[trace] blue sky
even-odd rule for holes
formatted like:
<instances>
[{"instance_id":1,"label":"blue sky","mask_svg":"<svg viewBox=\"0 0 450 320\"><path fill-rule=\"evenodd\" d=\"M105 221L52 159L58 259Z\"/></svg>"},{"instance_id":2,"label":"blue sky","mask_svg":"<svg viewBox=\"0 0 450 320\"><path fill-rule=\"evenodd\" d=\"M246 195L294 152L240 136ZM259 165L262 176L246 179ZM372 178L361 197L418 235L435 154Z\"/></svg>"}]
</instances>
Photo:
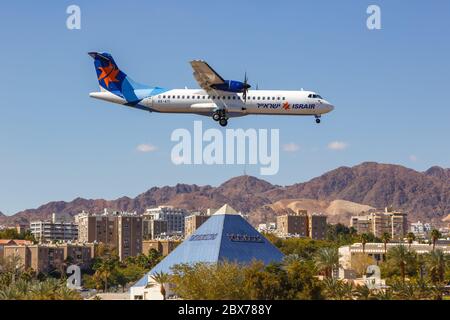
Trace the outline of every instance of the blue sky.
<instances>
[{"instance_id":1,"label":"blue sky","mask_svg":"<svg viewBox=\"0 0 450 320\"><path fill-rule=\"evenodd\" d=\"M51 2L17 1L4 3L0 12L1 65L0 96L0 211L9 214L54 200L71 200L76 197L113 199L125 195L134 196L153 186L173 185L179 182L216 185L245 171L243 166L175 166L170 162L171 132L177 128L193 129L193 120L203 120L203 128L217 127L217 123L199 116L152 114L90 99L87 93L98 90L92 59L85 53L89 51L107 51L113 54L118 65L137 81L169 88L196 87L188 61L197 58L205 59L225 77L240 80L246 70L251 84L264 89L308 89L316 91L337 106L318 126L310 117L247 117L231 120L229 128L280 128L280 144L294 144L300 147L296 152L280 151L280 169L277 175L263 178L273 183L285 185L304 181L340 166L350 166L369 161L400 164L422 171L433 165L450 167L450 92L449 87L450 61L450 1L440 1L231 1L214 5L209 1L77 1ZM379 4L382 15L382 30L369 31L366 27L366 10L369 4ZM81 7L81 30L67 30L66 25L66 7L75 3ZM144 153L135 150L140 143L156 146L156 151ZM336 141L346 144L344 150L330 150L327 145ZM260 166L248 166L247 173L258 176Z\"/></svg>"}]
</instances>

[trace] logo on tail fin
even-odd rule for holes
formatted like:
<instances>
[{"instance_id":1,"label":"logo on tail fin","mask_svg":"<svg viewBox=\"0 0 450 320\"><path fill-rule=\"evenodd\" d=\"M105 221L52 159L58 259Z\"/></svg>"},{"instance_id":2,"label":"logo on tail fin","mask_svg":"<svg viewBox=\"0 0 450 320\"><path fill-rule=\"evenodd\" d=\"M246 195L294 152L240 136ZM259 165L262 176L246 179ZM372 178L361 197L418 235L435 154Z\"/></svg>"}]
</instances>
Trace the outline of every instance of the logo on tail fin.
<instances>
[{"instance_id":1,"label":"logo on tail fin","mask_svg":"<svg viewBox=\"0 0 450 320\"><path fill-rule=\"evenodd\" d=\"M98 68L101 72L98 78L99 82L103 80L107 88L109 88L109 83L112 82L120 82L117 78L118 75L120 71L117 67L110 62L109 61L109 65L105 67L98 67Z\"/></svg>"}]
</instances>

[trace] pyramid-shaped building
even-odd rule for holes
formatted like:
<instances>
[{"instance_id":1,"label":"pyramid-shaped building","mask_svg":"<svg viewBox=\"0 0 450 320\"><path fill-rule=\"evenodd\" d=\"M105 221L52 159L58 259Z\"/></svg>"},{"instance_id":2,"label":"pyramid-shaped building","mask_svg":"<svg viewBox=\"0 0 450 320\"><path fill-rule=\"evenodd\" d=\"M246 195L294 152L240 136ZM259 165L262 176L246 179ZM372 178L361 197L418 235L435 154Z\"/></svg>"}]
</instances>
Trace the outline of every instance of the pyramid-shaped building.
<instances>
[{"instance_id":1,"label":"pyramid-shaped building","mask_svg":"<svg viewBox=\"0 0 450 320\"><path fill-rule=\"evenodd\" d=\"M244 264L249 263L253 260L259 260L267 264L271 262L281 262L283 258L283 254L263 236L256 230L238 213L228 205L224 205L205 222L190 236L186 239L178 246L165 258L131 288L131 295L135 291L146 286L149 280L150 276L158 272L171 273L172 266L183 263L192 264L200 262L213 263L217 263L223 261L235 262Z\"/></svg>"}]
</instances>

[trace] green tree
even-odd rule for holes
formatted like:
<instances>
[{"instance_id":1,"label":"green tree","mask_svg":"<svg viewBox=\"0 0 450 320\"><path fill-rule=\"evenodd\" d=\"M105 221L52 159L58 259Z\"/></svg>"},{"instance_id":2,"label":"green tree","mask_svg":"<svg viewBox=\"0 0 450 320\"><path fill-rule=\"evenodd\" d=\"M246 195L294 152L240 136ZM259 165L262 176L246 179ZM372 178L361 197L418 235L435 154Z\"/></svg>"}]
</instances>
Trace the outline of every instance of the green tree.
<instances>
[{"instance_id":1,"label":"green tree","mask_svg":"<svg viewBox=\"0 0 450 320\"><path fill-rule=\"evenodd\" d=\"M324 286L324 290L327 298L333 300L353 300L353 286L349 283L342 280L331 278L326 278L323 282Z\"/></svg>"},{"instance_id":2,"label":"green tree","mask_svg":"<svg viewBox=\"0 0 450 320\"><path fill-rule=\"evenodd\" d=\"M169 279L170 279L169 274L162 272L156 272L156 273L151 276L151 277L160 287L160 292L163 297L163 300L166 300L166 291L165 286L168 285Z\"/></svg>"},{"instance_id":3,"label":"green tree","mask_svg":"<svg viewBox=\"0 0 450 320\"><path fill-rule=\"evenodd\" d=\"M367 243L369 239L369 235L366 233L364 233L360 235L360 240L362 245L363 253L365 253L365 249L366 243Z\"/></svg>"},{"instance_id":4,"label":"green tree","mask_svg":"<svg viewBox=\"0 0 450 320\"><path fill-rule=\"evenodd\" d=\"M357 285L354 289L354 294L357 298L359 300L370 300L372 297L372 291L368 286L364 284L365 285Z\"/></svg>"},{"instance_id":5,"label":"green tree","mask_svg":"<svg viewBox=\"0 0 450 320\"><path fill-rule=\"evenodd\" d=\"M384 232L381 237L381 239L384 245L384 247L385 255L387 252L387 243L389 243L391 239L391 235L389 234L390 233Z\"/></svg>"},{"instance_id":6,"label":"green tree","mask_svg":"<svg viewBox=\"0 0 450 320\"><path fill-rule=\"evenodd\" d=\"M440 249L431 252L425 256L425 264L429 270L431 281L436 284L443 282L445 274L445 270L448 264L448 256Z\"/></svg>"},{"instance_id":7,"label":"green tree","mask_svg":"<svg viewBox=\"0 0 450 320\"><path fill-rule=\"evenodd\" d=\"M416 238L414 233L412 232L408 232L406 236L408 244L409 244L409 249L411 249L411 246L415 239Z\"/></svg>"},{"instance_id":8,"label":"green tree","mask_svg":"<svg viewBox=\"0 0 450 320\"><path fill-rule=\"evenodd\" d=\"M435 246L438 239L442 236L440 232L436 229L433 229L430 234L433 246L433 251L435 250Z\"/></svg>"},{"instance_id":9,"label":"green tree","mask_svg":"<svg viewBox=\"0 0 450 320\"><path fill-rule=\"evenodd\" d=\"M319 300L323 299L321 282L315 277L316 273L316 269L314 263L309 260L297 260L293 259L291 260L285 260L283 263L287 276L286 299L315 300Z\"/></svg>"},{"instance_id":10,"label":"green tree","mask_svg":"<svg viewBox=\"0 0 450 320\"><path fill-rule=\"evenodd\" d=\"M317 268L319 272L323 272L327 278L331 278L334 270L338 269L340 265L339 260L340 256L337 248L320 248L316 253L314 257L314 261Z\"/></svg>"},{"instance_id":11,"label":"green tree","mask_svg":"<svg viewBox=\"0 0 450 320\"><path fill-rule=\"evenodd\" d=\"M395 266L399 268L401 275L402 281L405 282L406 272L406 268L409 262L410 264L413 259L414 259L414 256L412 252L407 249L404 245L400 245L393 247L388 251L387 256L387 261L392 263Z\"/></svg>"}]
</instances>

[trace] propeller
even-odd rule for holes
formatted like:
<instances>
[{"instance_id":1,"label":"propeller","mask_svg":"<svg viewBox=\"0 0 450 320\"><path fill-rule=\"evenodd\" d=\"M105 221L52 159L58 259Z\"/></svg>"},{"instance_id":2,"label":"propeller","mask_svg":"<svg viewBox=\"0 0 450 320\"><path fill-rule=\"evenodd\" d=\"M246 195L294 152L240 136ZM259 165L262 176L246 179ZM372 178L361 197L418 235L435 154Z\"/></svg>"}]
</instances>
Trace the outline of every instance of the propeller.
<instances>
[{"instance_id":1,"label":"propeller","mask_svg":"<svg viewBox=\"0 0 450 320\"><path fill-rule=\"evenodd\" d=\"M248 89L251 87L248 83L247 73L245 71L243 90L243 96L244 102L246 102Z\"/></svg>"}]
</instances>

